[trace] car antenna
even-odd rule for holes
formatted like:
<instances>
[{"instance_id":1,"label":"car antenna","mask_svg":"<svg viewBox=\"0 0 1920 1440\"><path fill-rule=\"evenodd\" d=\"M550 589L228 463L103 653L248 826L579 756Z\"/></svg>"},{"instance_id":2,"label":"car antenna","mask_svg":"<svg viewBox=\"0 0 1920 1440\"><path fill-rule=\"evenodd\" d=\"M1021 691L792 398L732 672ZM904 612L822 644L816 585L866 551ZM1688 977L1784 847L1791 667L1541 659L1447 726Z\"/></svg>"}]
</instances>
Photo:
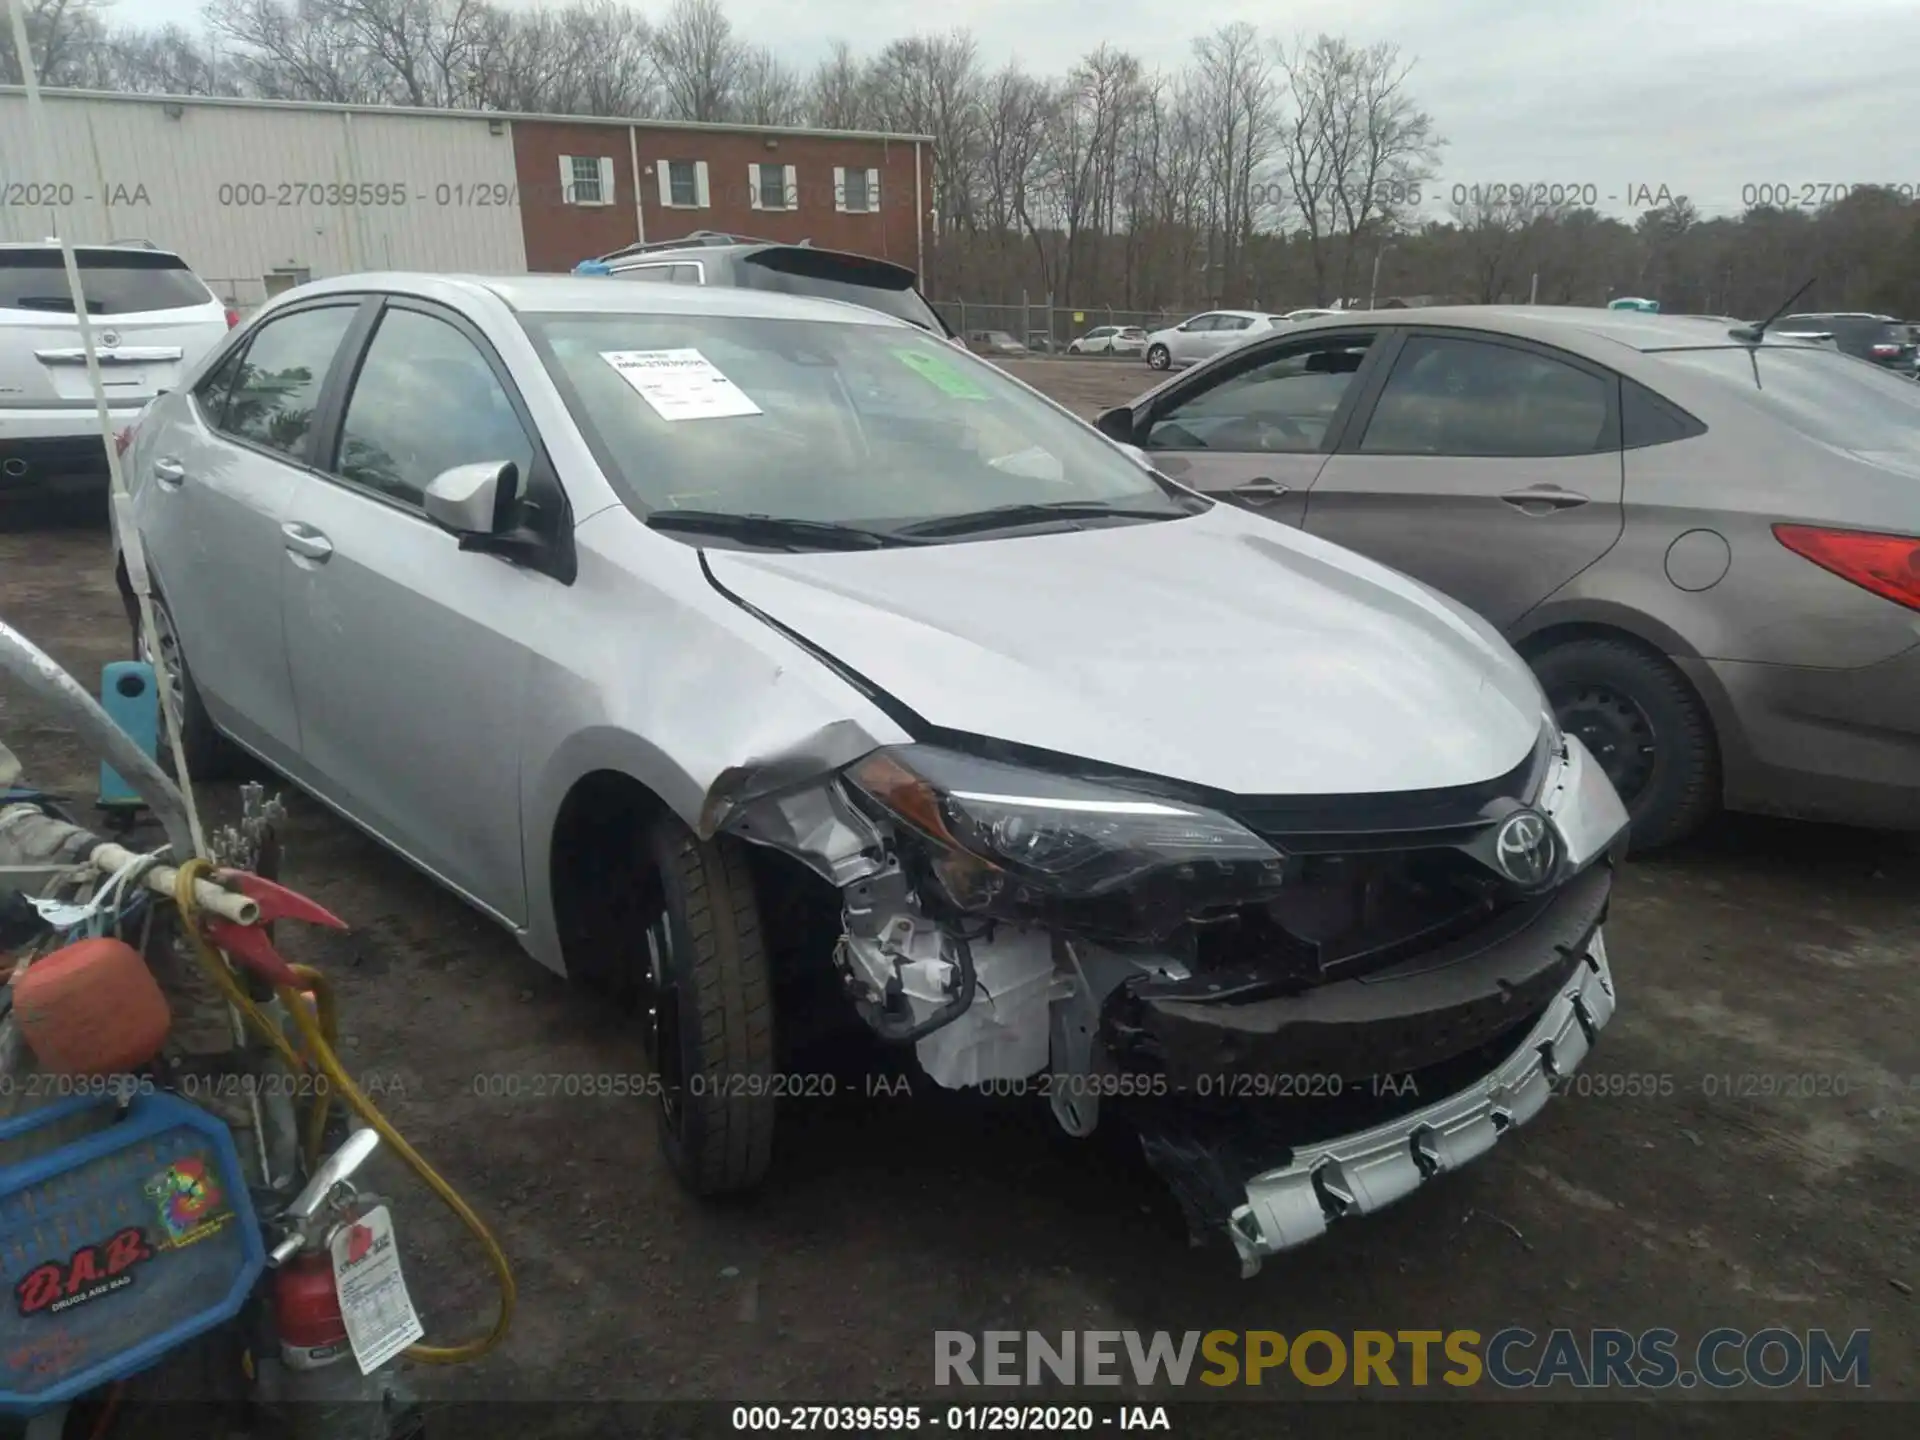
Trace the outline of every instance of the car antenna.
<instances>
[{"instance_id":1,"label":"car antenna","mask_svg":"<svg viewBox=\"0 0 1920 1440\"><path fill-rule=\"evenodd\" d=\"M1734 338L1757 344L1762 340L1768 327L1780 319L1817 281L1812 276L1766 319L1758 323L1737 328L1730 332Z\"/></svg>"}]
</instances>

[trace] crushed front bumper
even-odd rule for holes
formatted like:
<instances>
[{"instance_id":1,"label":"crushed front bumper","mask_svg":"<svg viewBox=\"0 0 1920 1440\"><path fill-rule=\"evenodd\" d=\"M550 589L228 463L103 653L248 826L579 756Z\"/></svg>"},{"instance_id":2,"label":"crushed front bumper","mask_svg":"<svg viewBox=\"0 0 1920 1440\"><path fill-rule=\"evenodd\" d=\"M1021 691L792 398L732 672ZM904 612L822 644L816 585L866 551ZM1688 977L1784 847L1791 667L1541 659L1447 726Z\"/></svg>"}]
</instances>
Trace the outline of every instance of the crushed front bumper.
<instances>
[{"instance_id":1,"label":"crushed front bumper","mask_svg":"<svg viewBox=\"0 0 1920 1440\"><path fill-rule=\"evenodd\" d=\"M1486 1152L1509 1130L1533 1118L1550 1097L1553 1083L1575 1071L1614 1012L1615 996L1602 933L1596 930L1583 959L1520 1045L1491 1072L1451 1096L1372 1129L1297 1148L1288 1165L1259 1174L1246 1183L1246 1201L1233 1211L1228 1228L1246 1278L1258 1273L1264 1257L1298 1247L1321 1236L1333 1220L1374 1212L1409 1194L1434 1177L1459 1168Z\"/></svg>"}]
</instances>

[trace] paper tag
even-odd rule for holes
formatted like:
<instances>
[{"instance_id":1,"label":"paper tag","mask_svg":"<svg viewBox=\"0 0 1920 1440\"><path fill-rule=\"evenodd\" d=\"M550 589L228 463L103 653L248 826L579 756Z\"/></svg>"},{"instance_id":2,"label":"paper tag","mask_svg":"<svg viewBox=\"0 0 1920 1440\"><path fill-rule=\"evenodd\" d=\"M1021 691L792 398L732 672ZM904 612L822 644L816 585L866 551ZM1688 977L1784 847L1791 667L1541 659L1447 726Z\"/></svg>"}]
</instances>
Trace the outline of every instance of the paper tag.
<instances>
[{"instance_id":1,"label":"paper tag","mask_svg":"<svg viewBox=\"0 0 1920 1440\"><path fill-rule=\"evenodd\" d=\"M662 418L672 421L763 414L760 408L733 382L696 349L600 352L602 356Z\"/></svg>"},{"instance_id":2,"label":"paper tag","mask_svg":"<svg viewBox=\"0 0 1920 1440\"><path fill-rule=\"evenodd\" d=\"M372 1373L422 1337L425 1331L414 1309L405 1281L390 1214L385 1206L377 1206L359 1219L342 1227L330 1240L329 1250L342 1315L354 1355L363 1375Z\"/></svg>"}]
</instances>

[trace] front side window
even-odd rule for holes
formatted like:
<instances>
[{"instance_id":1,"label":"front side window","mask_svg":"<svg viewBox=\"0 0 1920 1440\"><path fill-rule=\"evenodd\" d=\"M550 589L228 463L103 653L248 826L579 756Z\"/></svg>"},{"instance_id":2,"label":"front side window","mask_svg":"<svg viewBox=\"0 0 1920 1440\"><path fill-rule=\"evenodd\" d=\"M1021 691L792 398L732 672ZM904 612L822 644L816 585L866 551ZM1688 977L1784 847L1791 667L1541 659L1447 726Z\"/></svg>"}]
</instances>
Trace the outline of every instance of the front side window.
<instances>
[{"instance_id":1,"label":"front side window","mask_svg":"<svg viewBox=\"0 0 1920 1440\"><path fill-rule=\"evenodd\" d=\"M1790 345L1659 352L1661 361L1710 379L1727 394L1821 443L1845 450L1913 457L1920 454L1920 385L1883 368L1831 350Z\"/></svg>"},{"instance_id":2,"label":"front side window","mask_svg":"<svg viewBox=\"0 0 1920 1440\"><path fill-rule=\"evenodd\" d=\"M1206 450L1230 452L1312 452L1322 448L1331 424L1372 343L1372 336L1344 336L1294 348L1234 373L1176 404L1152 423L1143 448L1151 450Z\"/></svg>"},{"instance_id":3,"label":"front side window","mask_svg":"<svg viewBox=\"0 0 1920 1440\"><path fill-rule=\"evenodd\" d=\"M1543 457L1585 454L1614 447L1611 396L1615 384L1595 374L1530 350L1468 339L1416 336L1408 340L1397 359L1359 446L1361 452L1474 457Z\"/></svg>"},{"instance_id":4,"label":"front side window","mask_svg":"<svg viewBox=\"0 0 1920 1440\"><path fill-rule=\"evenodd\" d=\"M1218 317L1210 314L1206 314L1191 319L1178 327L1182 332L1191 333L1198 333L1210 331L1216 327Z\"/></svg>"},{"instance_id":5,"label":"front side window","mask_svg":"<svg viewBox=\"0 0 1920 1440\"><path fill-rule=\"evenodd\" d=\"M643 513L671 509L763 516L887 529L1009 506L1061 502L1147 509L1172 519L1192 507L1100 437L982 361L923 331L896 325L807 321L735 316L559 313L526 317L527 328L600 463L628 503Z\"/></svg>"},{"instance_id":6,"label":"front side window","mask_svg":"<svg viewBox=\"0 0 1920 1440\"><path fill-rule=\"evenodd\" d=\"M282 453L297 460L304 460L315 411L329 368L357 309L352 304L297 311L265 321L245 348L217 425L226 433Z\"/></svg>"},{"instance_id":7,"label":"front side window","mask_svg":"<svg viewBox=\"0 0 1920 1440\"><path fill-rule=\"evenodd\" d=\"M463 333L443 320L411 310L390 307L381 318L365 356L342 425L336 472L354 483L410 505L420 505L426 487L443 471L470 462L513 462L521 484L527 481L534 452L506 391L483 355Z\"/></svg>"}]
</instances>

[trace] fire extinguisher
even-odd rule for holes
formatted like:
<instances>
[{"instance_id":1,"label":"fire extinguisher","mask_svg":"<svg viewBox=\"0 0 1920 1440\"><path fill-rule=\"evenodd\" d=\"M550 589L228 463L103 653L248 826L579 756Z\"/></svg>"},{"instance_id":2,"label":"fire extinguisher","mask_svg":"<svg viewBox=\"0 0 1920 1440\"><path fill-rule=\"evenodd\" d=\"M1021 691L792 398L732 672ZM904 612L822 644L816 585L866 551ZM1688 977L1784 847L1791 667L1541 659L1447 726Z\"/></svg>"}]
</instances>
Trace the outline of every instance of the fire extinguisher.
<instances>
[{"instance_id":1,"label":"fire extinguisher","mask_svg":"<svg viewBox=\"0 0 1920 1440\"><path fill-rule=\"evenodd\" d=\"M352 1352L342 1312L330 1256L323 1251L300 1254L273 1273L273 1311L281 1358L289 1370L305 1372L321 1369L350 1357Z\"/></svg>"}]
</instances>

